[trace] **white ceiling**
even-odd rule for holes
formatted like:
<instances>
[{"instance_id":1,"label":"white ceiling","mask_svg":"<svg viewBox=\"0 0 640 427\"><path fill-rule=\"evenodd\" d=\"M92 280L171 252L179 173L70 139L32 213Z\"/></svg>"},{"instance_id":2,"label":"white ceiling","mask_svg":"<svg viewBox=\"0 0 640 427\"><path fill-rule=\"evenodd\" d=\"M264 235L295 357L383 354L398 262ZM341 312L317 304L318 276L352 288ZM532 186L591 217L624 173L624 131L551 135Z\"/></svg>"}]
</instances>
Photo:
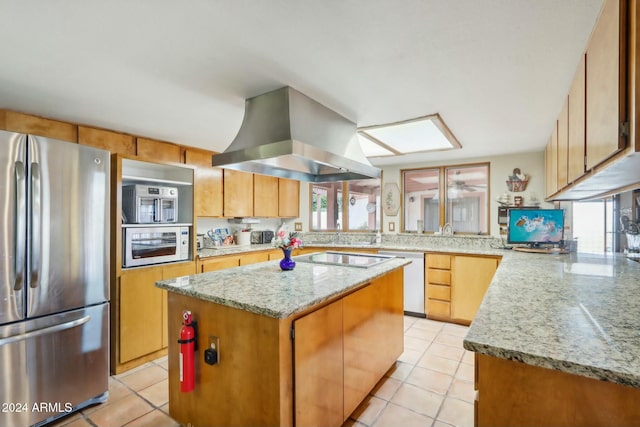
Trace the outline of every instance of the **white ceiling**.
<instances>
[{"instance_id":1,"label":"white ceiling","mask_svg":"<svg viewBox=\"0 0 640 427\"><path fill-rule=\"evenodd\" d=\"M374 161L378 166L395 162L449 159L541 150L552 129L600 9L603 0L192 0L184 2L172 0L104 1L74 0L0 0L0 57L0 107L224 152L238 131L243 115L245 98L289 85L365 127L439 113L462 145L463 149L402 159Z\"/></svg>"}]
</instances>

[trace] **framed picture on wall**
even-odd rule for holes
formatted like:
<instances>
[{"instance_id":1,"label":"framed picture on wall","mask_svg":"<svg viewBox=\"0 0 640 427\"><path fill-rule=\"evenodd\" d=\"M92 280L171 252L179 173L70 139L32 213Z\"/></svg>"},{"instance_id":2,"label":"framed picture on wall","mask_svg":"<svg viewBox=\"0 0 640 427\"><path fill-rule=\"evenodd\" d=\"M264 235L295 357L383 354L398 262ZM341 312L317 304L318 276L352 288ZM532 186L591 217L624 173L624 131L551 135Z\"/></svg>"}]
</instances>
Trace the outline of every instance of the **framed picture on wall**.
<instances>
[{"instance_id":1,"label":"framed picture on wall","mask_svg":"<svg viewBox=\"0 0 640 427\"><path fill-rule=\"evenodd\" d=\"M400 202L400 193L398 185L395 183L387 183L384 188L383 199L384 211L385 215L390 216L395 216L398 214Z\"/></svg>"}]
</instances>

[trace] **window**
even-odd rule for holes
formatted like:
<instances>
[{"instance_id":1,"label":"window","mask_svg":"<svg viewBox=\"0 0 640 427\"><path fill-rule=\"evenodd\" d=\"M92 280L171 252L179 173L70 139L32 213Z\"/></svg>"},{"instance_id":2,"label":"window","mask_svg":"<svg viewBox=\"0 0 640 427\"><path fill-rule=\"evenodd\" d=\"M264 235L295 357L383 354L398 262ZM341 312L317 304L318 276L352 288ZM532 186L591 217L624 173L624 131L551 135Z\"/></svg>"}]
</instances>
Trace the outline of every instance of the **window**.
<instances>
[{"instance_id":1,"label":"window","mask_svg":"<svg viewBox=\"0 0 640 427\"><path fill-rule=\"evenodd\" d=\"M489 163L429 168L423 169L402 171L404 202L404 220L403 227L405 232L433 232L437 231L446 224L450 224L454 232L472 234L487 234L489 230L489 196L488 192L489 174Z\"/></svg>"},{"instance_id":2,"label":"window","mask_svg":"<svg viewBox=\"0 0 640 427\"><path fill-rule=\"evenodd\" d=\"M381 222L380 206L381 188L379 179L366 179L339 182L315 183L311 184L311 202L310 217L311 230L316 231L350 231L363 230L368 231L379 230Z\"/></svg>"}]
</instances>

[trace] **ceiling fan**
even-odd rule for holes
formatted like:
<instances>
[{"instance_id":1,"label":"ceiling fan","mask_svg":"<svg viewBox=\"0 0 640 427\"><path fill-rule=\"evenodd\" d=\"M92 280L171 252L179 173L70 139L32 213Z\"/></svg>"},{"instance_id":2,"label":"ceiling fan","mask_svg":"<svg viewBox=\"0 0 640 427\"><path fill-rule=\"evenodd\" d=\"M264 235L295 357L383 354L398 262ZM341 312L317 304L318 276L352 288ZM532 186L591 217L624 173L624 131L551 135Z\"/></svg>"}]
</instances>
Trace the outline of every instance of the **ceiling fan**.
<instances>
[{"instance_id":1,"label":"ceiling fan","mask_svg":"<svg viewBox=\"0 0 640 427\"><path fill-rule=\"evenodd\" d=\"M487 186L483 185L473 185L467 184L464 180L460 179L460 172L459 170L455 172L455 178L449 182L448 187L455 190L460 191L470 191L472 192Z\"/></svg>"},{"instance_id":2,"label":"ceiling fan","mask_svg":"<svg viewBox=\"0 0 640 427\"><path fill-rule=\"evenodd\" d=\"M448 184L448 189L460 192L463 191L469 191L471 192L486 188L486 185L482 184L478 185L474 185L468 184L464 180L460 178L461 171L455 171L455 179L450 180ZM430 191L436 190L440 187L433 187L426 190Z\"/></svg>"}]
</instances>

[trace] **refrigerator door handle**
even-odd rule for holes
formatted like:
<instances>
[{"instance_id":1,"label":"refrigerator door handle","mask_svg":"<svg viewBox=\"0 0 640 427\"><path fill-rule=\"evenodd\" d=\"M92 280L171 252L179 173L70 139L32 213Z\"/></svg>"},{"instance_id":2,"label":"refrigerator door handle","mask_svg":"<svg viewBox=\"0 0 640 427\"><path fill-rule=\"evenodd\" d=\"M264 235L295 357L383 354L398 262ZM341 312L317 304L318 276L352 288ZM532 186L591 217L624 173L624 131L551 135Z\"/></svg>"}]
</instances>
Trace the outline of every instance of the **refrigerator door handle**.
<instances>
[{"instance_id":1,"label":"refrigerator door handle","mask_svg":"<svg viewBox=\"0 0 640 427\"><path fill-rule=\"evenodd\" d=\"M157 222L162 222L161 212L161 199L157 198L155 199L154 200L154 221Z\"/></svg>"},{"instance_id":2,"label":"refrigerator door handle","mask_svg":"<svg viewBox=\"0 0 640 427\"><path fill-rule=\"evenodd\" d=\"M23 288L24 280L25 258L26 250L26 200L25 171L24 162L16 161L14 165L16 188L16 210L15 251L15 277L13 289L17 292Z\"/></svg>"},{"instance_id":3,"label":"refrigerator door handle","mask_svg":"<svg viewBox=\"0 0 640 427\"><path fill-rule=\"evenodd\" d=\"M91 319L90 315L83 316L84 317L63 323L34 330L24 333L3 338L0 338L0 346L9 344L40 336L73 328L85 324Z\"/></svg>"},{"instance_id":4,"label":"refrigerator door handle","mask_svg":"<svg viewBox=\"0 0 640 427\"><path fill-rule=\"evenodd\" d=\"M40 228L41 224L41 182L40 165L37 163L31 163L31 192L32 196L31 201L31 256L29 264L30 268L30 287L34 288L38 287L39 277L39 266L41 238L41 232Z\"/></svg>"}]
</instances>

